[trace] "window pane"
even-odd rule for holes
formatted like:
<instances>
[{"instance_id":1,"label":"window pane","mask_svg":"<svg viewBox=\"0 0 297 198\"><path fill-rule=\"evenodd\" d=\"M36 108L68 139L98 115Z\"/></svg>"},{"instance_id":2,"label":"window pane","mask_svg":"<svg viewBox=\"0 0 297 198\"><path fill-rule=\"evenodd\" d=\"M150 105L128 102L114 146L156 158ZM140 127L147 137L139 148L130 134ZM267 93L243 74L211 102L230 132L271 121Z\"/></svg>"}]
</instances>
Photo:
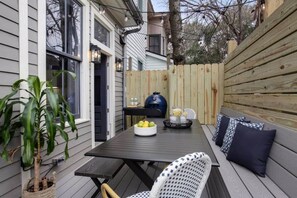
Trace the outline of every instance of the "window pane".
<instances>
[{"instance_id":1,"label":"window pane","mask_svg":"<svg viewBox=\"0 0 297 198\"><path fill-rule=\"evenodd\" d=\"M71 112L77 117L79 117L80 113L80 86L79 88L80 81L79 62L77 61L69 60L65 58L62 58L58 56L50 54L47 54L47 77L46 75L47 80L52 80L54 89L57 91L55 92L62 94L69 104ZM70 71L76 74L76 79L73 79L69 74L65 73L63 73L57 77L53 77L57 72L62 70L65 70Z\"/></svg>"},{"instance_id":2,"label":"window pane","mask_svg":"<svg viewBox=\"0 0 297 198\"><path fill-rule=\"evenodd\" d=\"M81 6L77 3L75 1L69 0L71 1L68 1L68 42L68 48L67 52L72 55L81 57L80 56L81 54L81 27L82 19Z\"/></svg>"},{"instance_id":3,"label":"window pane","mask_svg":"<svg viewBox=\"0 0 297 198\"><path fill-rule=\"evenodd\" d=\"M76 78L74 80L69 74L65 73L64 74L64 96L70 106L71 112L77 116L80 114L80 81L79 62L71 60L67 60L69 61L65 61L65 70L72 72L76 74Z\"/></svg>"},{"instance_id":4,"label":"window pane","mask_svg":"<svg viewBox=\"0 0 297 198\"><path fill-rule=\"evenodd\" d=\"M110 47L110 32L102 25L95 19L94 22L94 35L95 39L102 43L103 44L109 47Z\"/></svg>"},{"instance_id":5,"label":"window pane","mask_svg":"<svg viewBox=\"0 0 297 198\"><path fill-rule=\"evenodd\" d=\"M149 38L149 51L160 54L160 35L150 35Z\"/></svg>"},{"instance_id":6,"label":"window pane","mask_svg":"<svg viewBox=\"0 0 297 198\"><path fill-rule=\"evenodd\" d=\"M47 22L46 23L47 46L48 46L58 51L65 51L65 7L64 0L47 0L46 3L46 11L47 9L46 18Z\"/></svg>"},{"instance_id":7,"label":"window pane","mask_svg":"<svg viewBox=\"0 0 297 198\"><path fill-rule=\"evenodd\" d=\"M61 70L62 70L63 66L63 62L61 58L58 56L53 55L49 54L47 54L47 59L46 57L47 62L47 66L46 79L48 80L52 80L53 84L53 86L56 92L62 94L63 92L62 79L62 75L58 76L59 77L54 77L55 73L56 73Z\"/></svg>"}]
</instances>

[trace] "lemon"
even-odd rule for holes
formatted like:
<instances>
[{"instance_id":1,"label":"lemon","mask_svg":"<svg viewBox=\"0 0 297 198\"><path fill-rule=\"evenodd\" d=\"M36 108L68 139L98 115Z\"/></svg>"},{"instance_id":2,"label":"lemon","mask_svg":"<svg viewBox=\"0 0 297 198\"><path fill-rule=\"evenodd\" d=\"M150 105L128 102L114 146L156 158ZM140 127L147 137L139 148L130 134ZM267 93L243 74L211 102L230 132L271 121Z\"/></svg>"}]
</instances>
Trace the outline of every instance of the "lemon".
<instances>
[{"instance_id":1,"label":"lemon","mask_svg":"<svg viewBox=\"0 0 297 198\"><path fill-rule=\"evenodd\" d=\"M149 125L149 127L154 127L155 125L155 123L154 122L150 122Z\"/></svg>"}]
</instances>

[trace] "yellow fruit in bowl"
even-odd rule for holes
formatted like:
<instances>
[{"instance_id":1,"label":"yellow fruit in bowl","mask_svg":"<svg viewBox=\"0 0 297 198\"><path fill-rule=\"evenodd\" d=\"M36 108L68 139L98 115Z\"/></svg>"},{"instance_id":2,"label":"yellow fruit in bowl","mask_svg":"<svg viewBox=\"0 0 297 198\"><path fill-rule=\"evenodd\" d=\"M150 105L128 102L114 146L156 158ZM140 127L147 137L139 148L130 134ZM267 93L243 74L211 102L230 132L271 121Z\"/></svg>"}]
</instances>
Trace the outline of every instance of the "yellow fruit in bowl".
<instances>
[{"instance_id":1,"label":"yellow fruit in bowl","mask_svg":"<svg viewBox=\"0 0 297 198\"><path fill-rule=\"evenodd\" d=\"M154 127L155 125L155 123L153 122L149 122L149 127Z\"/></svg>"}]
</instances>

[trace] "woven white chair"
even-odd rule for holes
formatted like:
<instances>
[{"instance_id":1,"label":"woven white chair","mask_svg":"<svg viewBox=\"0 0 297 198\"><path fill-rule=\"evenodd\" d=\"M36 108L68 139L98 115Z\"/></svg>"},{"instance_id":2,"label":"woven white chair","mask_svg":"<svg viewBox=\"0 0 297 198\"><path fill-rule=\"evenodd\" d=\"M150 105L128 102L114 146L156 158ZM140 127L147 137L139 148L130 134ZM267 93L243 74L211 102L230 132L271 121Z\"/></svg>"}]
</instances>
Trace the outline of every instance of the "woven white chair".
<instances>
[{"instance_id":1,"label":"woven white chair","mask_svg":"<svg viewBox=\"0 0 297 198\"><path fill-rule=\"evenodd\" d=\"M196 113L193 109L189 108L185 108L184 111L187 112L187 119L196 119Z\"/></svg>"},{"instance_id":2,"label":"woven white chair","mask_svg":"<svg viewBox=\"0 0 297 198\"><path fill-rule=\"evenodd\" d=\"M211 170L211 161L208 155L202 152L196 153L189 154L176 160L172 163L166 167L156 180L151 190L152 191L144 191L128 197L129 198L179 198L183 197L194 198L198 198L200 197L208 178ZM103 198L107 197L106 190L109 195L116 195L112 198L116 198L120 196L115 194L107 184L102 184L101 190Z\"/></svg>"}]
</instances>

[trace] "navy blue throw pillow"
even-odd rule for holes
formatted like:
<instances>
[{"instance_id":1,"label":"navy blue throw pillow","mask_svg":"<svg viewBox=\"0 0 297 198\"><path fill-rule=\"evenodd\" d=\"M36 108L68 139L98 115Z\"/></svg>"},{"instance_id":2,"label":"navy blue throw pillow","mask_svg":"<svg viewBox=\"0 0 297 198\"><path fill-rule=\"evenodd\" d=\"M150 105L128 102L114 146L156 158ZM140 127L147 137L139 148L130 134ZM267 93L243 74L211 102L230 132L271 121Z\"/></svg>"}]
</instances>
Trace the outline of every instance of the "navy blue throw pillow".
<instances>
[{"instance_id":1,"label":"navy blue throw pillow","mask_svg":"<svg viewBox=\"0 0 297 198\"><path fill-rule=\"evenodd\" d=\"M223 116L222 116L219 129L215 142L215 144L221 147L222 146L224 137L226 133L226 129L227 130L230 119L229 117Z\"/></svg>"},{"instance_id":2,"label":"navy blue throw pillow","mask_svg":"<svg viewBox=\"0 0 297 198\"><path fill-rule=\"evenodd\" d=\"M266 167L266 163L276 134L276 130L267 130L263 131L244 126L242 124L238 124L236 128L236 132L234 136L233 141L230 147L229 151L227 155L227 159L245 167L255 173L262 177L265 177Z\"/></svg>"}]
</instances>

